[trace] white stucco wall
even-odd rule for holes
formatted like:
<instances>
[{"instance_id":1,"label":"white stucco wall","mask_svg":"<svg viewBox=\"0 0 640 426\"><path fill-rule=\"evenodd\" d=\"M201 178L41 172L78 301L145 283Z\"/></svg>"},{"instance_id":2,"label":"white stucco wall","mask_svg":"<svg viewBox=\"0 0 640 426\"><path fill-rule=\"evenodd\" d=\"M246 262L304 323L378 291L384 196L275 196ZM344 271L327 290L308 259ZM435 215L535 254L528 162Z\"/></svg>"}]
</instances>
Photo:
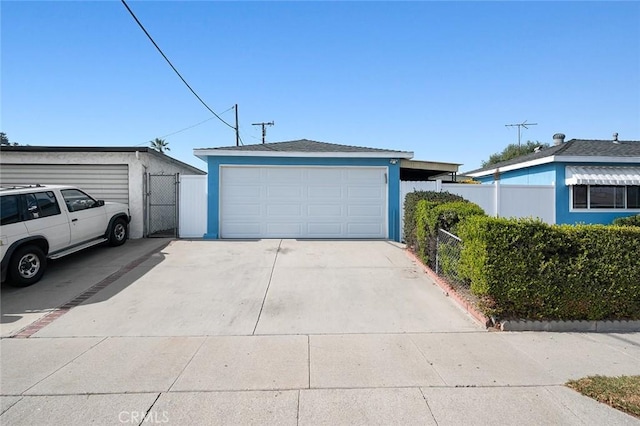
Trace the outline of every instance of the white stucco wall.
<instances>
[{"instance_id":1,"label":"white stucco wall","mask_svg":"<svg viewBox=\"0 0 640 426\"><path fill-rule=\"evenodd\" d=\"M182 167L178 164L172 162L170 158L164 159L159 155L152 153L142 152L33 152L7 151L3 150L0 156L0 163L15 164L128 164L129 186L129 207L131 216L130 231L130 238L142 238L144 230L144 172L154 174L172 174L176 173L187 174L194 174L192 170L187 167Z\"/></svg>"}]
</instances>

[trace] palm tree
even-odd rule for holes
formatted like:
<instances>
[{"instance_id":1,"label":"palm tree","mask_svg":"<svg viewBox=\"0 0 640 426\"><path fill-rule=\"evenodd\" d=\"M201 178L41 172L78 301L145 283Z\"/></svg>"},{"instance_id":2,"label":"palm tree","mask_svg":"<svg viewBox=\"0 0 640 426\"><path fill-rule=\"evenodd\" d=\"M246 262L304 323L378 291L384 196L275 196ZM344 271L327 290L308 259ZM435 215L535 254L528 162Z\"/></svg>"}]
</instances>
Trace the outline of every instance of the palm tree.
<instances>
[{"instance_id":1,"label":"palm tree","mask_svg":"<svg viewBox=\"0 0 640 426\"><path fill-rule=\"evenodd\" d=\"M159 151L160 153L164 153L165 150L170 152L170 148L168 146L168 141L167 143L164 139L156 138L154 140L150 141L150 147L155 150Z\"/></svg>"}]
</instances>

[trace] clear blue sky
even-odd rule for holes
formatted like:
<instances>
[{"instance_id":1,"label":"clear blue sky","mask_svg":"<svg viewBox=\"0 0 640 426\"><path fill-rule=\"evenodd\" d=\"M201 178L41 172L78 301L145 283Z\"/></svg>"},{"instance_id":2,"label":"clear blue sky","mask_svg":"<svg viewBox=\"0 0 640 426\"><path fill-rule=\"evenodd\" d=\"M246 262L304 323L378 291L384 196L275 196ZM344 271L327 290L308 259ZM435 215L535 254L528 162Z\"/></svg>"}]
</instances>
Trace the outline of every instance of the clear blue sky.
<instances>
[{"instance_id":1,"label":"clear blue sky","mask_svg":"<svg viewBox=\"0 0 640 426\"><path fill-rule=\"evenodd\" d=\"M517 130L504 125L526 121L539 123L522 132L522 140L551 141L553 133L564 132L568 138L607 139L616 131L622 140L640 140L640 2L165 2L129 1L130 7L195 91L219 114L238 103L243 143L260 143L260 129L250 123L275 120L275 126L268 128L267 141L274 142L306 138L325 142L413 151L416 159L462 163L461 171L479 167L481 161L517 140ZM146 146L148 141L180 130L212 117L179 80L119 1L93 2L1 2L1 128L12 141L33 145ZM205 169L205 163L193 156L193 149L235 145L234 131L215 119L167 138L173 157ZM233 125L234 115L232 109L221 116Z\"/></svg>"}]
</instances>

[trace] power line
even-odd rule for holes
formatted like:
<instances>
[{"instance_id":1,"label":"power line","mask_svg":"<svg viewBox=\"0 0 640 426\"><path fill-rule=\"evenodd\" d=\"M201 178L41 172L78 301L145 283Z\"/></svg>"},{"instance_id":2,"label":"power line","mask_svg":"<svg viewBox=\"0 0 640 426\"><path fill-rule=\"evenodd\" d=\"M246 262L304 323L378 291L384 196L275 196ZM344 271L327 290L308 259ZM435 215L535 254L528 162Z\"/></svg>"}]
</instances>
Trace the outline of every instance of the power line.
<instances>
[{"instance_id":1,"label":"power line","mask_svg":"<svg viewBox=\"0 0 640 426\"><path fill-rule=\"evenodd\" d=\"M207 119L194 124L174 132L161 136L160 139L163 139L193 128L205 123L209 121L214 119L216 117L211 117ZM144 142L133 146L139 146L145 144L149 142ZM225 112L229 111L231 108L225 111Z\"/></svg>"},{"instance_id":2,"label":"power line","mask_svg":"<svg viewBox=\"0 0 640 426\"><path fill-rule=\"evenodd\" d=\"M165 138L182 132L198 126L215 118L216 117L211 117L207 119L206 119L195 124L189 126L177 131L161 136L161 138ZM219 114L222 115L231 110L234 109L234 105L226 110Z\"/></svg>"},{"instance_id":3,"label":"power line","mask_svg":"<svg viewBox=\"0 0 640 426\"><path fill-rule=\"evenodd\" d=\"M207 119L202 121L195 124L182 129L165 135L160 137L161 138L165 138L182 132L193 128L205 123L215 118L216 117L211 117Z\"/></svg>"},{"instance_id":4,"label":"power line","mask_svg":"<svg viewBox=\"0 0 640 426\"><path fill-rule=\"evenodd\" d=\"M235 130L235 127L228 123L224 120L210 108L194 90L186 81L175 67L160 48L145 28L132 11L127 4L125 0L121 0L122 3L131 15L136 22L159 52L173 70L192 93L211 113L223 123L229 127Z\"/></svg>"}]
</instances>

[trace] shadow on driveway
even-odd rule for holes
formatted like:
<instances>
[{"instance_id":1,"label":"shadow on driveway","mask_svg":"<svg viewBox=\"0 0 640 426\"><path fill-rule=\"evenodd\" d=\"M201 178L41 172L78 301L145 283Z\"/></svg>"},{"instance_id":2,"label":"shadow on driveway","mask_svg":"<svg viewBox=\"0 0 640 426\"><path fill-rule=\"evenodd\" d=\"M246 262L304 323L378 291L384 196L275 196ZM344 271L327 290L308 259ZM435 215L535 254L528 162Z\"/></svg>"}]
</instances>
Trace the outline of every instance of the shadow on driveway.
<instances>
[{"instance_id":1,"label":"shadow on driveway","mask_svg":"<svg viewBox=\"0 0 640 426\"><path fill-rule=\"evenodd\" d=\"M5 282L0 289L0 303L1 309L0 324L2 337L10 336L57 308L77 298L85 292L98 284L108 284L104 281L121 276L125 278L120 280L120 290L139 279L141 275L164 260L162 249L168 245L171 239L137 239L128 241L125 245L118 247L98 246L55 260L49 260L44 276L38 283L28 287L14 287ZM146 257L145 268L136 268L132 270L128 266L137 260ZM114 294L105 290L98 297L91 299L90 303L102 302L107 294Z\"/></svg>"}]
</instances>

